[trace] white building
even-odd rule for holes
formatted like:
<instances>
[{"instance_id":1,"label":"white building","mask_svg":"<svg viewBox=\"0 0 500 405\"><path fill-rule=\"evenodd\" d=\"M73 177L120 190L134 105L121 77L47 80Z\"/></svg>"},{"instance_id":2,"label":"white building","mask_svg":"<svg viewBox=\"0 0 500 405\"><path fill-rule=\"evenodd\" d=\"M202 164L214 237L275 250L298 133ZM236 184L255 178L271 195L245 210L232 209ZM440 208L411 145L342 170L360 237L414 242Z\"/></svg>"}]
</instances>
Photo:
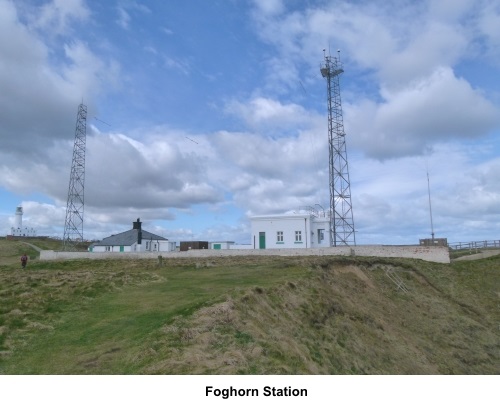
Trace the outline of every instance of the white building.
<instances>
[{"instance_id":1,"label":"white building","mask_svg":"<svg viewBox=\"0 0 500 405\"><path fill-rule=\"evenodd\" d=\"M312 208L298 210L299 212L288 214L255 216L251 217L252 239L253 249L305 248L319 248L331 246L329 227L329 218L327 213L317 211Z\"/></svg>"},{"instance_id":2,"label":"white building","mask_svg":"<svg viewBox=\"0 0 500 405\"><path fill-rule=\"evenodd\" d=\"M151 233L142 229L139 217L136 222L133 222L133 229L105 238L102 241L94 243L87 249L92 252L168 252L176 250L176 243L168 241L166 238Z\"/></svg>"},{"instance_id":3,"label":"white building","mask_svg":"<svg viewBox=\"0 0 500 405\"><path fill-rule=\"evenodd\" d=\"M235 242L231 241L217 241L215 242L209 242L209 249L220 250L224 250L231 249L235 244Z\"/></svg>"},{"instance_id":4,"label":"white building","mask_svg":"<svg viewBox=\"0 0 500 405\"><path fill-rule=\"evenodd\" d=\"M11 234L12 236L23 237L35 237L36 235L36 230L33 228L23 227L22 224L22 220L23 210L22 206L18 206L16 209L15 216L15 220L14 227L11 228Z\"/></svg>"}]
</instances>

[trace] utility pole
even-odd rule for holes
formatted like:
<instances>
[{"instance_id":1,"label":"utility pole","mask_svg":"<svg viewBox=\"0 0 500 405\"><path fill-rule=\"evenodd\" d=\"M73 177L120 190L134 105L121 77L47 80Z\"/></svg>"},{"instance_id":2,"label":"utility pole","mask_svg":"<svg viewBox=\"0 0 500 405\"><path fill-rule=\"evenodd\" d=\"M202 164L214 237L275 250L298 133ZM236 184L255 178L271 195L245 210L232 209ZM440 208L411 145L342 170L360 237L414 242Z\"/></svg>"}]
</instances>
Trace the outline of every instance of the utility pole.
<instances>
[{"instance_id":1,"label":"utility pole","mask_svg":"<svg viewBox=\"0 0 500 405\"><path fill-rule=\"evenodd\" d=\"M434 232L433 223L432 211L431 198L430 186L429 173L427 169L427 174L428 190L429 208L430 212L430 216L431 230L432 243L434 246L434 240L435 236Z\"/></svg>"}]
</instances>

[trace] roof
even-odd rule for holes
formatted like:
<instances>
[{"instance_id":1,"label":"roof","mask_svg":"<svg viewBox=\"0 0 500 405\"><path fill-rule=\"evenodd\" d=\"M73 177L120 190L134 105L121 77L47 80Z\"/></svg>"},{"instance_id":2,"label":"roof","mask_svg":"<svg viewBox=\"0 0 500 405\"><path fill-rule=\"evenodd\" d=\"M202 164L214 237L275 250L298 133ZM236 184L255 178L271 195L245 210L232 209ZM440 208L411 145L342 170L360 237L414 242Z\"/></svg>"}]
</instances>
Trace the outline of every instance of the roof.
<instances>
[{"instance_id":1,"label":"roof","mask_svg":"<svg viewBox=\"0 0 500 405\"><path fill-rule=\"evenodd\" d=\"M314 222L318 222L329 221L329 217L325 217L321 216L319 217L311 213L291 213L287 214L262 215L251 216L250 219L251 221L274 220L302 219L309 218Z\"/></svg>"},{"instance_id":2,"label":"roof","mask_svg":"<svg viewBox=\"0 0 500 405\"><path fill-rule=\"evenodd\" d=\"M138 229L133 229L105 238L102 241L94 243L93 246L130 246L138 242ZM142 230L142 241L157 240L162 240L167 241L168 239L154 234L144 230Z\"/></svg>"}]
</instances>

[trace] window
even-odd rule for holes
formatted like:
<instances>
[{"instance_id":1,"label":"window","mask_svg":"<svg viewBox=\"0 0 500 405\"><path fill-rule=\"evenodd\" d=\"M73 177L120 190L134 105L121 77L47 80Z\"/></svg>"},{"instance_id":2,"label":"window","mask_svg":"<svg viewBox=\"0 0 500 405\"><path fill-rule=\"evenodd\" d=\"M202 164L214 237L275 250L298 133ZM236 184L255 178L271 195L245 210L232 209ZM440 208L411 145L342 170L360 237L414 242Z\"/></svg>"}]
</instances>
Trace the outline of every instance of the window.
<instances>
[{"instance_id":1,"label":"window","mask_svg":"<svg viewBox=\"0 0 500 405\"><path fill-rule=\"evenodd\" d=\"M283 243L284 241L283 235L283 231L277 231L277 243Z\"/></svg>"},{"instance_id":2,"label":"window","mask_svg":"<svg viewBox=\"0 0 500 405\"><path fill-rule=\"evenodd\" d=\"M105 249L107 252L111 251L111 246L106 246Z\"/></svg>"},{"instance_id":3,"label":"window","mask_svg":"<svg viewBox=\"0 0 500 405\"><path fill-rule=\"evenodd\" d=\"M146 242L146 245L145 250L149 250L149 242Z\"/></svg>"},{"instance_id":4,"label":"window","mask_svg":"<svg viewBox=\"0 0 500 405\"><path fill-rule=\"evenodd\" d=\"M301 231L295 231L295 242L297 243L301 243L302 241L302 235Z\"/></svg>"},{"instance_id":5,"label":"window","mask_svg":"<svg viewBox=\"0 0 500 405\"><path fill-rule=\"evenodd\" d=\"M322 243L324 240L324 231L326 230L322 229L318 229L318 243Z\"/></svg>"}]
</instances>

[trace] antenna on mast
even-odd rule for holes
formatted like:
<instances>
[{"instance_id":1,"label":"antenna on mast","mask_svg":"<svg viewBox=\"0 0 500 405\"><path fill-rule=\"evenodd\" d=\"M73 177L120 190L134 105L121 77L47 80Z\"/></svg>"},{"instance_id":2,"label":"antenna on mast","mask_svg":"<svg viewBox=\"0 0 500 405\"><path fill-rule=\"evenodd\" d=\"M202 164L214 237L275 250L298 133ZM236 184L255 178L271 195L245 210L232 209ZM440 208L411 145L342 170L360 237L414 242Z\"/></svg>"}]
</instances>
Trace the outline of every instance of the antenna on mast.
<instances>
[{"instance_id":1,"label":"antenna on mast","mask_svg":"<svg viewBox=\"0 0 500 405\"><path fill-rule=\"evenodd\" d=\"M430 187L429 172L427 167L427 174L428 190L429 208L430 215L431 231L432 242L434 243L435 233L434 235L433 220L432 213L431 196Z\"/></svg>"}]
</instances>

